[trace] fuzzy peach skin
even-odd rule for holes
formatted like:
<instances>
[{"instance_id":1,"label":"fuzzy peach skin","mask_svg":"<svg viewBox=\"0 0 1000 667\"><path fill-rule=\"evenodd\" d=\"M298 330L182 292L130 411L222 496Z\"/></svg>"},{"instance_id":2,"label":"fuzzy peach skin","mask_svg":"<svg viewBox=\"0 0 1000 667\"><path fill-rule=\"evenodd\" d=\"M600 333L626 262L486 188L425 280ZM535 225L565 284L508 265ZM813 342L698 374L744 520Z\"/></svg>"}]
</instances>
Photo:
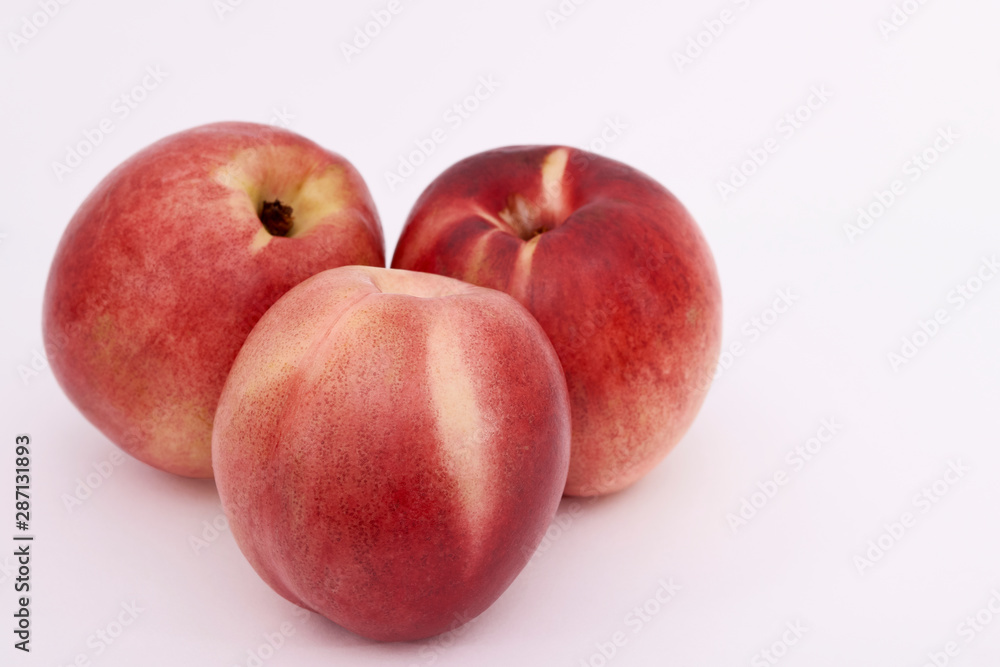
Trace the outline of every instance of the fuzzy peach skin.
<instances>
[{"instance_id":1,"label":"fuzzy peach skin","mask_svg":"<svg viewBox=\"0 0 1000 667\"><path fill-rule=\"evenodd\" d=\"M567 495L601 495L624 489L647 473L674 447L692 423L703 401L716 366L721 340L721 292L713 257L694 220L675 197L656 181L625 164L583 151L560 146L527 146L496 149L467 158L442 173L420 196L406 222L391 267L445 275L510 293L538 319L555 347L565 371L572 405L572 454L566 491Z\"/></svg>"},{"instance_id":2,"label":"fuzzy peach skin","mask_svg":"<svg viewBox=\"0 0 1000 667\"><path fill-rule=\"evenodd\" d=\"M412 640L439 634L479 615L504 591L530 558L555 514L565 482L569 459L570 413L565 381L556 354L536 321L510 296L439 276L384 269L348 267L323 272L288 292L259 321L239 354L223 392L215 421L213 456L217 484L234 537L252 566L275 591L294 603L317 612L359 635L378 640Z\"/></svg>"},{"instance_id":3,"label":"fuzzy peach skin","mask_svg":"<svg viewBox=\"0 0 1000 667\"><path fill-rule=\"evenodd\" d=\"M343 158L292 132L265 125L230 122L202 126L163 138L125 161L102 180L77 210L64 233L53 260L44 297L43 324L46 349L55 377L82 414L122 449L152 466L185 476L211 477L211 428L216 405L232 361L258 318L286 290L322 270L349 264L385 265L384 244L379 218L366 185L352 165Z\"/></svg>"}]
</instances>

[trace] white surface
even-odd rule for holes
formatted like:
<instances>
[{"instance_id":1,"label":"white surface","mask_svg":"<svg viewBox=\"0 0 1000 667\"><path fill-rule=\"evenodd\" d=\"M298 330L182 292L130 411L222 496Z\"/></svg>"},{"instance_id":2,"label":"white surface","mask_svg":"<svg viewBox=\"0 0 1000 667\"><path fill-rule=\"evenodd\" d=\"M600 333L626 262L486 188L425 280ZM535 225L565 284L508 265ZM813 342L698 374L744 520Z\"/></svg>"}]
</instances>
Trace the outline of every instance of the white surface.
<instances>
[{"instance_id":1,"label":"white surface","mask_svg":"<svg viewBox=\"0 0 1000 667\"><path fill-rule=\"evenodd\" d=\"M249 655L288 620L294 632L264 665L601 665L597 644L626 633L610 665L763 665L757 652L780 640L788 621L808 628L781 665L921 665L952 640L961 650L948 664L973 667L1000 661L1000 614L968 642L958 626L1000 590L1000 351L1000 280L991 281L960 311L948 293L1000 250L996 198L1000 148L998 5L991 0L927 0L901 29L884 40L877 23L893 14L893 0L660 2L589 0L553 29L545 16L559 1L484 3L402 0L402 12L349 64L338 47L385 2L246 1L220 19L211 0L160 3L70 2L16 53L6 36L38 9L37 0L6 0L2 10L0 221L2 460L0 464L0 545L10 545L15 432L34 437L34 653L15 652L5 629L0 664L67 665L81 653L95 665L254 665ZM683 200L703 227L719 265L725 300L724 345L742 341L746 351L716 382L696 423L674 454L628 492L572 509L576 515L501 599L458 638L382 646L355 637L315 615L305 622L252 572L226 530L196 555L189 540L220 514L213 484L175 478L128 459L73 512L61 499L117 450L68 403L48 370L22 381L19 372L41 348L40 301L51 255L69 217L90 189L120 160L168 133L222 118L269 122L276 112L291 114L291 128L348 157L368 180L382 217L390 254L407 212L424 185L454 161L487 148L514 143L565 143L586 147L615 118L628 126L604 152L652 174ZM792 468L784 457L832 416L844 428L736 534L725 518L766 479ZM722 202L716 183L772 136L779 149L739 192ZM907 190L875 225L852 244L842 228L897 178ZM692 65L679 72L672 55L726 7L736 19ZM438 126L448 139L393 193L383 175ZM950 319L912 361L894 373L886 357L940 308ZM106 116L115 130L60 183L51 165ZM907 510L917 521L877 564L860 574L853 559ZM960 138L917 182L910 181L902 165L950 126ZM790 289L799 300L765 333L752 341L741 328L771 305L778 289ZM144 611L100 656L87 640L134 600ZM833 96L788 138L775 123L808 99L812 86L825 86ZM491 75L500 87L457 129L442 116ZM160 67L167 76L125 119L112 104L141 81L147 67ZM959 459L970 470L924 513L912 500ZM683 588L646 623L625 616L671 578ZM0 612L8 628L15 598L9 572L0 569Z\"/></svg>"}]
</instances>

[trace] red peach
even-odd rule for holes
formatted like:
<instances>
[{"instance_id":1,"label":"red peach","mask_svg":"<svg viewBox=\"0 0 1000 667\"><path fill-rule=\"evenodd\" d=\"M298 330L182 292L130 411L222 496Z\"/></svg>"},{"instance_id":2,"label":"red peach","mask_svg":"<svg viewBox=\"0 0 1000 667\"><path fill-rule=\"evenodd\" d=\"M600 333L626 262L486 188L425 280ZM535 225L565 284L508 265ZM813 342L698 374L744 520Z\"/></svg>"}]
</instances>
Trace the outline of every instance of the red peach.
<instances>
[{"instance_id":1,"label":"red peach","mask_svg":"<svg viewBox=\"0 0 1000 667\"><path fill-rule=\"evenodd\" d=\"M211 429L218 398L231 364L254 323L279 296L304 279L323 270L348 264L384 265L384 246L380 223L369 193L358 172L343 158L290 131L249 123L217 123L184 131L158 141L122 163L97 185L70 221L54 257L44 298L43 328L51 367L69 398L92 423L125 451L157 468L192 477L211 477Z\"/></svg>"},{"instance_id":2,"label":"red peach","mask_svg":"<svg viewBox=\"0 0 1000 667\"><path fill-rule=\"evenodd\" d=\"M565 482L569 456L569 406L565 382L556 354L536 321L510 296L439 276L384 269L346 267L321 273L289 291L260 320L237 357L219 403L213 440L213 459L219 491L235 539L253 567L274 590L292 602L315 611L358 634L380 640L412 640L441 633L480 614L508 587L540 542L555 514Z\"/></svg>"},{"instance_id":3,"label":"red peach","mask_svg":"<svg viewBox=\"0 0 1000 667\"><path fill-rule=\"evenodd\" d=\"M677 443L692 423L706 394L718 358L721 332L721 293L712 255L694 220L675 197L652 178L622 163L572 148L552 146L507 147L475 155L452 166L426 188L409 215L391 265L396 268L436 273L507 292L519 300L539 321L555 347L565 371L572 405L572 453L566 493L572 495L599 495L623 489L651 470Z\"/></svg>"}]
</instances>

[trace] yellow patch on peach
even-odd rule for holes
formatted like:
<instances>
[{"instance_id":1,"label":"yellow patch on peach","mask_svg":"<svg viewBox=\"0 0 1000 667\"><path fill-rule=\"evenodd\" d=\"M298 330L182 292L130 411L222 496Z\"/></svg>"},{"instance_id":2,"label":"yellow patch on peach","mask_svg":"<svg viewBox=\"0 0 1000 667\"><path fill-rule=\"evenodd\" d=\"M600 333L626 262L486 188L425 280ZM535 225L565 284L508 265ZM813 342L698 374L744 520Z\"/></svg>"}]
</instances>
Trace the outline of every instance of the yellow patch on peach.
<instances>
[{"instance_id":1,"label":"yellow patch on peach","mask_svg":"<svg viewBox=\"0 0 1000 667\"><path fill-rule=\"evenodd\" d=\"M567 211L563 182L570 152L565 148L558 148L547 155L543 163L541 172L542 176L543 206L556 214L557 218L566 217L562 215Z\"/></svg>"},{"instance_id":2,"label":"yellow patch on peach","mask_svg":"<svg viewBox=\"0 0 1000 667\"><path fill-rule=\"evenodd\" d=\"M468 521L468 530L475 535L490 525L492 504L487 485L482 481L489 479L490 471L487 459L487 446L495 431L495 426L485 419L481 406L477 404L475 388L472 379L475 370L468 368L456 351L453 340L454 330L444 318L435 318L427 337L427 371L441 447L440 453L459 490ZM479 544L478 536L472 543Z\"/></svg>"},{"instance_id":3,"label":"yellow patch on peach","mask_svg":"<svg viewBox=\"0 0 1000 667\"><path fill-rule=\"evenodd\" d=\"M214 180L232 191L229 202L237 218L250 220L259 227L250 241L252 251L257 252L268 245L273 237L260 223L258 215L264 202L279 201L292 208L293 223L287 237L302 236L317 225L337 223L340 219L337 214L348 206L350 187L344 167L332 165L320 171L314 171L313 166L298 148L286 146L263 146L243 150L236 154L229 163L218 168L213 173Z\"/></svg>"},{"instance_id":4,"label":"yellow patch on peach","mask_svg":"<svg viewBox=\"0 0 1000 667\"><path fill-rule=\"evenodd\" d=\"M528 300L533 256L538 246L541 234L527 241L520 247L510 279L507 291L516 299L523 304L527 304Z\"/></svg>"}]
</instances>

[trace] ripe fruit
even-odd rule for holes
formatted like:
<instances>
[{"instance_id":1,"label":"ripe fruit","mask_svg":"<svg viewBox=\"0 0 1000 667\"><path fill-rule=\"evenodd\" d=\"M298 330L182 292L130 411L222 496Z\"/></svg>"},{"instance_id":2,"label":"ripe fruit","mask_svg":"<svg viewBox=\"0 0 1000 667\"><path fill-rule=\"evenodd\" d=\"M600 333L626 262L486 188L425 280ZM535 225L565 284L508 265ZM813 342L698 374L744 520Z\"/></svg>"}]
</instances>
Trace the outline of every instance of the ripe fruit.
<instances>
[{"instance_id":1,"label":"ripe fruit","mask_svg":"<svg viewBox=\"0 0 1000 667\"><path fill-rule=\"evenodd\" d=\"M362 178L345 159L292 132L252 123L219 123L191 129L162 139L131 157L105 177L74 214L56 252L45 293L43 323L47 352L56 378L82 413L115 443L144 462L167 471L195 477L211 477L211 429L217 401L233 359L257 319L284 291L323 269L350 264L384 265L384 243L376 210Z\"/></svg>"},{"instance_id":2,"label":"ripe fruit","mask_svg":"<svg viewBox=\"0 0 1000 667\"><path fill-rule=\"evenodd\" d=\"M572 408L572 454L566 494L599 495L625 488L653 468L683 436L701 406L714 371L720 347L721 297L713 256L692 218L675 197L650 177L622 163L567 147L532 146L503 148L471 156L448 169L421 194L406 223L391 265L396 268L437 273L510 293L538 319L556 349L566 374Z\"/></svg>"},{"instance_id":3,"label":"ripe fruit","mask_svg":"<svg viewBox=\"0 0 1000 667\"><path fill-rule=\"evenodd\" d=\"M260 320L237 357L219 403L213 440L213 458L219 492L235 538L253 567L275 591L295 603L318 612L358 634L380 640L411 640L438 634L483 612L507 587L531 556L554 516L565 482L569 456L569 407L565 381L554 350L536 321L510 296L434 275L346 266L321 273L288 292Z\"/></svg>"}]
</instances>

